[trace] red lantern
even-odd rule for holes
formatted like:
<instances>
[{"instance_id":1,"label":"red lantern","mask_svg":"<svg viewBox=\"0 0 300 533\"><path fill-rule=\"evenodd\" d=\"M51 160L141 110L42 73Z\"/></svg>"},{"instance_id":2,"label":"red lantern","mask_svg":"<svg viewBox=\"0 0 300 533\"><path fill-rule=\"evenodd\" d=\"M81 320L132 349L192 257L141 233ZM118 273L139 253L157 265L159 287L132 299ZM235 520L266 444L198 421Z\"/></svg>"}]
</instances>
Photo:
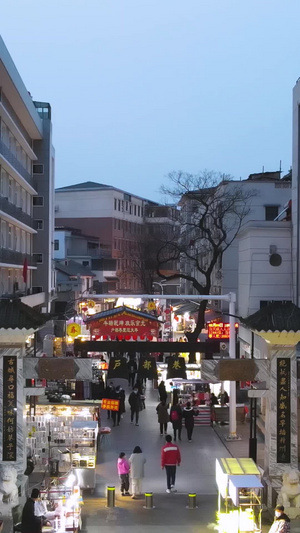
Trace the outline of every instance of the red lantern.
<instances>
[{"instance_id":1,"label":"red lantern","mask_svg":"<svg viewBox=\"0 0 300 533\"><path fill-rule=\"evenodd\" d=\"M131 335L127 334L126 336L125 334L125 338L128 342L129 339L130 341Z\"/></svg>"},{"instance_id":2,"label":"red lantern","mask_svg":"<svg viewBox=\"0 0 300 533\"><path fill-rule=\"evenodd\" d=\"M123 340L124 338L124 336L122 335L118 335L117 337L119 341Z\"/></svg>"},{"instance_id":3,"label":"red lantern","mask_svg":"<svg viewBox=\"0 0 300 533\"><path fill-rule=\"evenodd\" d=\"M140 340L144 340L145 339L145 335L141 335L140 338Z\"/></svg>"},{"instance_id":4,"label":"red lantern","mask_svg":"<svg viewBox=\"0 0 300 533\"><path fill-rule=\"evenodd\" d=\"M153 336L152 335L148 335L147 338L150 342L151 341L153 340Z\"/></svg>"},{"instance_id":5,"label":"red lantern","mask_svg":"<svg viewBox=\"0 0 300 533\"><path fill-rule=\"evenodd\" d=\"M134 341L136 341L138 337L137 335L133 335L132 337Z\"/></svg>"},{"instance_id":6,"label":"red lantern","mask_svg":"<svg viewBox=\"0 0 300 533\"><path fill-rule=\"evenodd\" d=\"M85 312L89 309L86 307L82 307L82 311Z\"/></svg>"},{"instance_id":7,"label":"red lantern","mask_svg":"<svg viewBox=\"0 0 300 533\"><path fill-rule=\"evenodd\" d=\"M111 336L111 340L116 340L116 335L112 334Z\"/></svg>"},{"instance_id":8,"label":"red lantern","mask_svg":"<svg viewBox=\"0 0 300 533\"><path fill-rule=\"evenodd\" d=\"M177 315L176 317L175 315L174 320L178 322L179 321L179 317Z\"/></svg>"},{"instance_id":9,"label":"red lantern","mask_svg":"<svg viewBox=\"0 0 300 533\"><path fill-rule=\"evenodd\" d=\"M103 340L107 340L108 338L108 336L107 335L103 335Z\"/></svg>"}]
</instances>

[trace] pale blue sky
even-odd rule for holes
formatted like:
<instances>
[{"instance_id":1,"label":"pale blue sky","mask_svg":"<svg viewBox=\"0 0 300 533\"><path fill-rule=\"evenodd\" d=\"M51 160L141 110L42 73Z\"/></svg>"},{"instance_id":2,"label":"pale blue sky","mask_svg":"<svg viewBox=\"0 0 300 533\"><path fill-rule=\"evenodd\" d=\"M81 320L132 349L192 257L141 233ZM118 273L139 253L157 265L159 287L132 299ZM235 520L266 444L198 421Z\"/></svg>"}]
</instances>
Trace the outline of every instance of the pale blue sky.
<instances>
[{"instance_id":1,"label":"pale blue sky","mask_svg":"<svg viewBox=\"0 0 300 533\"><path fill-rule=\"evenodd\" d=\"M154 200L162 200L159 189L169 171L180 170L191 172L208 169L231 174L237 179L262 170L277 170L281 159L283 172L288 171L291 164L292 89L300 73L299 29L300 25L300 0L263 0L6 0L1 0L0 33L28 89L35 100L48 101L52 104L54 141L56 152L56 187L88 180L109 184Z\"/></svg>"}]
</instances>

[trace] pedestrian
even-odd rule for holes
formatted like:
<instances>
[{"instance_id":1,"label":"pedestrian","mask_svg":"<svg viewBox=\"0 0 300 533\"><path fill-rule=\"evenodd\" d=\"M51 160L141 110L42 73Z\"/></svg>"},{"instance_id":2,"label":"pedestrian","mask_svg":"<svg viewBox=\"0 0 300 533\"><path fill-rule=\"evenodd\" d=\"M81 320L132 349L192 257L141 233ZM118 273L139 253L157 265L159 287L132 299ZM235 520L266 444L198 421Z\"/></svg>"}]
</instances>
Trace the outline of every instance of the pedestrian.
<instances>
[{"instance_id":1,"label":"pedestrian","mask_svg":"<svg viewBox=\"0 0 300 533\"><path fill-rule=\"evenodd\" d=\"M158 389L159 397L160 401L167 401L167 392L166 390L164 381L161 381L158 387Z\"/></svg>"},{"instance_id":2,"label":"pedestrian","mask_svg":"<svg viewBox=\"0 0 300 533\"><path fill-rule=\"evenodd\" d=\"M112 394L112 398L118 400L119 402L119 407L118 411L111 411L111 414L113 422L113 426L120 425L121 416L125 411L125 391L119 386L117 386L115 390Z\"/></svg>"},{"instance_id":3,"label":"pedestrian","mask_svg":"<svg viewBox=\"0 0 300 533\"><path fill-rule=\"evenodd\" d=\"M139 424L139 418L140 404L141 400L140 399L140 395L138 391L138 388L135 386L133 390L129 396L128 403L129 401L131 412L131 423L133 423L135 416L135 425L138 426Z\"/></svg>"},{"instance_id":4,"label":"pedestrian","mask_svg":"<svg viewBox=\"0 0 300 533\"><path fill-rule=\"evenodd\" d=\"M144 464L146 463L146 459L140 447L136 445L129 459L130 467L130 473L132 485L132 499L136 499L136 497L142 494L142 480L144 476Z\"/></svg>"},{"instance_id":5,"label":"pedestrian","mask_svg":"<svg viewBox=\"0 0 300 533\"><path fill-rule=\"evenodd\" d=\"M31 497L27 499L22 512L22 533L42 533L42 517L37 517L35 514L35 502L37 502L40 496L40 492L37 488L33 488L31 493Z\"/></svg>"},{"instance_id":6,"label":"pedestrian","mask_svg":"<svg viewBox=\"0 0 300 533\"><path fill-rule=\"evenodd\" d=\"M138 388L138 392L140 395L140 410L142 410L146 408L145 403L145 388L142 381L138 379L136 382L135 386Z\"/></svg>"},{"instance_id":7,"label":"pedestrian","mask_svg":"<svg viewBox=\"0 0 300 533\"><path fill-rule=\"evenodd\" d=\"M114 387L113 382L110 382L108 386L106 387L105 392L105 398L110 399L112 399L114 394ZM111 411L109 410L107 410L107 419L110 419L111 415Z\"/></svg>"},{"instance_id":8,"label":"pedestrian","mask_svg":"<svg viewBox=\"0 0 300 533\"><path fill-rule=\"evenodd\" d=\"M168 404L164 401L162 401L157 405L156 410L158 417L158 422L160 425L160 435L163 436L163 430L166 435L167 433L167 426L169 421Z\"/></svg>"},{"instance_id":9,"label":"pedestrian","mask_svg":"<svg viewBox=\"0 0 300 533\"><path fill-rule=\"evenodd\" d=\"M269 533L289 533L290 531L290 520L288 516L284 513L284 506L278 504L275 508L275 514L274 521L269 531Z\"/></svg>"},{"instance_id":10,"label":"pedestrian","mask_svg":"<svg viewBox=\"0 0 300 533\"><path fill-rule=\"evenodd\" d=\"M212 407L219 404L218 399L213 392L212 392L210 396L210 403Z\"/></svg>"},{"instance_id":11,"label":"pedestrian","mask_svg":"<svg viewBox=\"0 0 300 533\"><path fill-rule=\"evenodd\" d=\"M198 411L197 411L192 407L190 402L187 402L187 404L183 411L183 417L185 420L185 425L187 432L188 442L191 442L194 426L194 417L198 415Z\"/></svg>"},{"instance_id":12,"label":"pedestrian","mask_svg":"<svg viewBox=\"0 0 300 533\"><path fill-rule=\"evenodd\" d=\"M181 456L179 447L176 444L172 443L172 439L171 435L166 435L166 444L162 447L161 452L161 467L166 470L167 483L167 487L166 492L169 493L173 492L177 492L175 488L176 472L176 467L181 465Z\"/></svg>"},{"instance_id":13,"label":"pedestrian","mask_svg":"<svg viewBox=\"0 0 300 533\"><path fill-rule=\"evenodd\" d=\"M121 485L120 487L121 495L124 496L128 496L130 495L129 490L129 479L130 465L126 457L124 452L121 452L118 459L117 464L117 468L120 480Z\"/></svg>"},{"instance_id":14,"label":"pedestrian","mask_svg":"<svg viewBox=\"0 0 300 533\"><path fill-rule=\"evenodd\" d=\"M181 440L182 424L182 410L179 403L177 403L171 407L170 414L170 420L172 424L173 428L174 438L174 442L176 442L177 432L178 434L178 439Z\"/></svg>"},{"instance_id":15,"label":"pedestrian","mask_svg":"<svg viewBox=\"0 0 300 533\"><path fill-rule=\"evenodd\" d=\"M128 363L128 373L129 371L128 378L128 385L132 387L134 387L137 371L137 364L135 360L136 359L131 358Z\"/></svg>"}]
</instances>

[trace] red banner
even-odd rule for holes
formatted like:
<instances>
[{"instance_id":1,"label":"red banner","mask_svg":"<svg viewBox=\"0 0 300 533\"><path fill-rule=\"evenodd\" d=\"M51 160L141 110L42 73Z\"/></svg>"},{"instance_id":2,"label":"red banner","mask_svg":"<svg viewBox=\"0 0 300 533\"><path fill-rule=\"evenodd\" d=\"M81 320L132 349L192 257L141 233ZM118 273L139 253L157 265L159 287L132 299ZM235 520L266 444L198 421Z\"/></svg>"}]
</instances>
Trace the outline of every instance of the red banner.
<instances>
[{"instance_id":1,"label":"red banner","mask_svg":"<svg viewBox=\"0 0 300 533\"><path fill-rule=\"evenodd\" d=\"M101 409L106 410L118 411L119 409L119 400L109 399L103 398L101 404Z\"/></svg>"},{"instance_id":2,"label":"red banner","mask_svg":"<svg viewBox=\"0 0 300 533\"><path fill-rule=\"evenodd\" d=\"M154 337L158 336L159 323L158 323L150 318L139 317L127 312L121 312L123 313L113 315L112 317L107 317L95 320L95 321L90 320L89 327L92 335L105 337L110 337L112 340L116 338L129 340L131 338L135 339L147 337L150 341Z\"/></svg>"}]
</instances>

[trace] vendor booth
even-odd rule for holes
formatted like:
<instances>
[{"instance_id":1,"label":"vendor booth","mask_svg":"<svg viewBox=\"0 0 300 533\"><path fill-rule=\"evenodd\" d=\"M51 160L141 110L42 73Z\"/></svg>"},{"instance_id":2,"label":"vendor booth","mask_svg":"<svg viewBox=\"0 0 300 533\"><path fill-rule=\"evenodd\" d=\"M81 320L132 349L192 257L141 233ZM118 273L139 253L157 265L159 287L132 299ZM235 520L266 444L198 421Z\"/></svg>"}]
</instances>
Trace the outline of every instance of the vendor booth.
<instances>
[{"instance_id":1,"label":"vendor booth","mask_svg":"<svg viewBox=\"0 0 300 533\"><path fill-rule=\"evenodd\" d=\"M218 488L218 519L219 533L261 533L262 491L263 486L260 479L260 473L258 468L252 459L248 458L222 458L216 460L216 481Z\"/></svg>"}]
</instances>

